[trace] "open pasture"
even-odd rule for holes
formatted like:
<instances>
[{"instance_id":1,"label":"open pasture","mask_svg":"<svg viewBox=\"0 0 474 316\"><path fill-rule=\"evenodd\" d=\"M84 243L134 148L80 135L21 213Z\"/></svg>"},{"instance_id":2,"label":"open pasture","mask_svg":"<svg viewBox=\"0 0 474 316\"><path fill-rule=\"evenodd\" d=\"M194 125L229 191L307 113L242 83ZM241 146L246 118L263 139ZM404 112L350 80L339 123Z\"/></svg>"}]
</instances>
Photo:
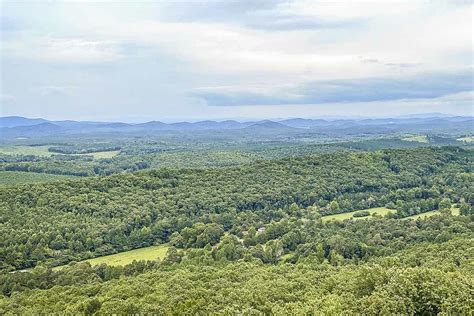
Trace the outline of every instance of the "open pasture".
<instances>
[{"instance_id":1,"label":"open pasture","mask_svg":"<svg viewBox=\"0 0 474 316\"><path fill-rule=\"evenodd\" d=\"M112 266L123 266L132 263L135 259L136 261L143 260L155 260L158 258L163 259L165 256L169 247L165 245L159 245L155 246L152 246L130 250L110 255L103 256L95 258L82 261L80 262L88 262L92 265L99 265L103 263ZM60 269L65 266L58 266L53 269Z\"/></svg>"},{"instance_id":2,"label":"open pasture","mask_svg":"<svg viewBox=\"0 0 474 316\"><path fill-rule=\"evenodd\" d=\"M375 207L377 208L373 208L362 210L337 214L324 216L322 218L323 222L327 222L333 220L343 220L351 218L355 220L371 218L375 214L380 216L384 216L390 212L395 212L395 210L393 210L383 207ZM371 215L363 217L353 217L354 213L358 212L362 212L360 211L368 211Z\"/></svg>"}]
</instances>

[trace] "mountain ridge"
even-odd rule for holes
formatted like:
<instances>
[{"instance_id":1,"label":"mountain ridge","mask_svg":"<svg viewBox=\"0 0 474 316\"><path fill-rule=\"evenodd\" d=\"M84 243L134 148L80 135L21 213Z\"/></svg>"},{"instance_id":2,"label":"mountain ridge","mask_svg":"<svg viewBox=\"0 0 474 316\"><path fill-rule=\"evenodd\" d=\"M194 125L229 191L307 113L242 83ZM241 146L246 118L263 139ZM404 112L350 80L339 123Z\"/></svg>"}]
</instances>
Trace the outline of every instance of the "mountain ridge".
<instances>
[{"instance_id":1,"label":"mountain ridge","mask_svg":"<svg viewBox=\"0 0 474 316\"><path fill-rule=\"evenodd\" d=\"M334 120L297 118L278 120L245 121L241 122L233 120L217 121L209 120L194 122L183 122L166 123L159 121L152 121L141 123L107 122L79 121L70 120L56 121L51 121L41 118L29 118L17 116L9 117L0 117L0 138L31 137L58 134L110 133L159 133L170 132L241 131L245 133L251 132L264 134L273 133L287 134L298 133L309 133L342 131L367 132L374 130L385 131L389 129L395 130L399 127L411 127L411 129L430 130L430 126L439 125L450 129L474 127L474 116L464 116L413 118L377 118Z\"/></svg>"}]
</instances>

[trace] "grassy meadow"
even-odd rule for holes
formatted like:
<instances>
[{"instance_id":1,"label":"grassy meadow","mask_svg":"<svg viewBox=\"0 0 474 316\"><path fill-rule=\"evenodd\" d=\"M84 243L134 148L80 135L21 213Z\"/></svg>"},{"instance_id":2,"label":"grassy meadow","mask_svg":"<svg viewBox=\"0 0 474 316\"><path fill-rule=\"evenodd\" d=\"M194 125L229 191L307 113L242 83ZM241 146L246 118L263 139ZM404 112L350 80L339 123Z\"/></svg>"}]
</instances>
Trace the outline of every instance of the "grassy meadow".
<instances>
[{"instance_id":1,"label":"grassy meadow","mask_svg":"<svg viewBox=\"0 0 474 316\"><path fill-rule=\"evenodd\" d=\"M470 143L474 142L474 136L468 136L466 137L458 138L457 141L465 142L466 143Z\"/></svg>"},{"instance_id":2,"label":"grassy meadow","mask_svg":"<svg viewBox=\"0 0 474 316\"><path fill-rule=\"evenodd\" d=\"M426 212L403 218L406 219L413 219L415 220L419 218L425 218L436 215L439 215L439 210L434 210L432 211ZM452 215L456 216L460 215L459 209L457 208L452 208L451 211Z\"/></svg>"},{"instance_id":3,"label":"grassy meadow","mask_svg":"<svg viewBox=\"0 0 474 316\"><path fill-rule=\"evenodd\" d=\"M113 266L121 266L126 265L131 263L135 260L155 260L158 258L164 258L166 254L169 247L165 245L159 245L155 246L151 246L118 253L110 255L95 258L82 261L80 262L88 262L92 265L99 265L103 263ZM65 266L60 266L53 268L56 270L63 268Z\"/></svg>"},{"instance_id":4,"label":"grassy meadow","mask_svg":"<svg viewBox=\"0 0 474 316\"><path fill-rule=\"evenodd\" d=\"M44 157L50 157L53 153L48 151L49 145L39 146L28 146L21 145L17 146L0 146L0 154L15 155L32 155Z\"/></svg>"},{"instance_id":5,"label":"grassy meadow","mask_svg":"<svg viewBox=\"0 0 474 316\"><path fill-rule=\"evenodd\" d=\"M53 152L48 151L50 145L37 146L15 145L7 146L0 146L0 154L13 155L31 155L43 157L49 157L53 155L61 155L61 154ZM112 158L120 153L120 151L117 150L113 151L105 151L89 153L81 154L73 154L78 155L93 156L94 159L99 159Z\"/></svg>"},{"instance_id":6,"label":"grassy meadow","mask_svg":"<svg viewBox=\"0 0 474 316\"><path fill-rule=\"evenodd\" d=\"M370 218L374 216L374 214L378 216L384 216L391 212L395 213L397 211L383 207L376 207L378 208L373 208L362 210L331 215L323 216L322 218L323 222L328 222L332 220L336 220L343 221L341 220L351 219L351 218L355 220L364 219ZM424 218L439 214L439 210L430 211L410 216L402 218L405 219L411 219ZM371 215L363 217L353 217L353 213L360 212L362 211L368 211ZM458 208L452 208L451 210L452 214L456 216L460 214Z\"/></svg>"},{"instance_id":7,"label":"grassy meadow","mask_svg":"<svg viewBox=\"0 0 474 316\"><path fill-rule=\"evenodd\" d=\"M93 156L94 159L101 159L112 158L120 153L120 151L104 151L100 152L97 152L81 154L75 154L73 155L78 155Z\"/></svg>"},{"instance_id":8,"label":"grassy meadow","mask_svg":"<svg viewBox=\"0 0 474 316\"><path fill-rule=\"evenodd\" d=\"M395 210L393 210L383 207L375 207L377 208L372 208L368 209L349 212L338 214L323 216L322 218L323 222L327 222L333 220L342 220L349 219L351 218L355 220L373 217L374 214L381 216L383 216L389 213L390 212L395 212ZM363 217L353 217L353 214L357 212L361 212L362 211L366 211L370 212L371 215Z\"/></svg>"},{"instance_id":9,"label":"grassy meadow","mask_svg":"<svg viewBox=\"0 0 474 316\"><path fill-rule=\"evenodd\" d=\"M402 140L407 141L414 142L425 143L429 143L429 141L426 135L414 135L416 136L411 136L403 138Z\"/></svg>"}]
</instances>

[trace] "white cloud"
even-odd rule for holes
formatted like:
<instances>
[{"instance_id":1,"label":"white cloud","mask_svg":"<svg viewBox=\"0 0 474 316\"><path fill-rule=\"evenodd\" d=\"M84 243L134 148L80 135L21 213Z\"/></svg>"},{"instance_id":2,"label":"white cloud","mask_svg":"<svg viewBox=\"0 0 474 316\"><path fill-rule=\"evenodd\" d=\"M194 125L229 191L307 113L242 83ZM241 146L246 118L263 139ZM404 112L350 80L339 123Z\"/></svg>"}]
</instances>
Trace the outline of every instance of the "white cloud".
<instances>
[{"instance_id":1,"label":"white cloud","mask_svg":"<svg viewBox=\"0 0 474 316\"><path fill-rule=\"evenodd\" d=\"M35 59L48 62L77 63L98 63L116 61L124 56L120 54L118 44L113 41L86 40L78 38L63 38L42 37L38 38L33 38L25 40L12 40L6 43L4 47L4 53L8 56L12 56L30 59Z\"/></svg>"},{"instance_id":2,"label":"white cloud","mask_svg":"<svg viewBox=\"0 0 474 316\"><path fill-rule=\"evenodd\" d=\"M67 82L93 97L76 101L78 112L86 100L103 108L105 113L115 109L112 104L137 105L133 108L155 115L168 111L178 111L193 114L203 110L210 115L216 109L197 106L195 99L186 97L190 92L203 91L210 87L218 87L222 90L243 87L249 92L291 98L291 87L314 81L377 78L404 78L427 72L449 72L472 65L472 4L462 5L440 2L408 1L348 2L302 1L264 2L261 7L253 3L212 2L195 4L147 2L137 4L130 2L85 3L54 2L34 7L25 3L9 11L11 20L18 25L2 41L2 65L11 72L3 74L11 80L3 85L2 92L16 95L27 87L58 87ZM54 75L35 73L36 77L28 78L14 74L15 64L22 64L26 60L41 69L55 69ZM60 89L45 89L45 94L61 93ZM199 12L192 13L194 6L199 6ZM99 67L108 66L106 71ZM159 103L152 108L148 105Z\"/></svg>"}]
</instances>

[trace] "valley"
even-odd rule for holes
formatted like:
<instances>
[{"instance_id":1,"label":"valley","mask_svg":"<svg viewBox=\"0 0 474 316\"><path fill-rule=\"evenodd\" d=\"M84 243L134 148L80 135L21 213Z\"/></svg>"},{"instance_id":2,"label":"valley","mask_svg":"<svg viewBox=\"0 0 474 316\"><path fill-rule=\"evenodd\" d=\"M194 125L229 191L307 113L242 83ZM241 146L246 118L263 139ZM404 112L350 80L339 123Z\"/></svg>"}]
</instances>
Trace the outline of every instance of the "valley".
<instances>
[{"instance_id":1,"label":"valley","mask_svg":"<svg viewBox=\"0 0 474 316\"><path fill-rule=\"evenodd\" d=\"M409 134L385 131L379 125L363 127L363 131L349 128L338 136L333 125L331 135L295 132L299 127L284 128L267 122L250 133L233 129L185 130L138 136L135 132L113 135L95 131L91 134L42 136L41 141L32 138L9 140L5 138L0 146L0 290L0 313L26 313L67 311L89 313L182 313L250 310L256 312L301 313L313 308L327 312L379 313L389 307L392 312L425 310L428 300L417 307L409 307L413 298L407 294L404 305L386 296L386 291L394 292L400 284L418 283L420 291L426 291L424 283L434 295L448 291L438 307L448 312L465 313L472 305L465 295L455 301L453 294L471 285L468 248L472 243L473 176L474 156L472 144L464 139L470 130ZM306 294L295 295L295 285L304 286ZM433 278L443 281L436 286L428 286ZM456 271L457 279L453 279L447 271ZM397 281L385 282L395 274ZM192 128L186 124L174 128Z\"/></svg>"}]
</instances>

